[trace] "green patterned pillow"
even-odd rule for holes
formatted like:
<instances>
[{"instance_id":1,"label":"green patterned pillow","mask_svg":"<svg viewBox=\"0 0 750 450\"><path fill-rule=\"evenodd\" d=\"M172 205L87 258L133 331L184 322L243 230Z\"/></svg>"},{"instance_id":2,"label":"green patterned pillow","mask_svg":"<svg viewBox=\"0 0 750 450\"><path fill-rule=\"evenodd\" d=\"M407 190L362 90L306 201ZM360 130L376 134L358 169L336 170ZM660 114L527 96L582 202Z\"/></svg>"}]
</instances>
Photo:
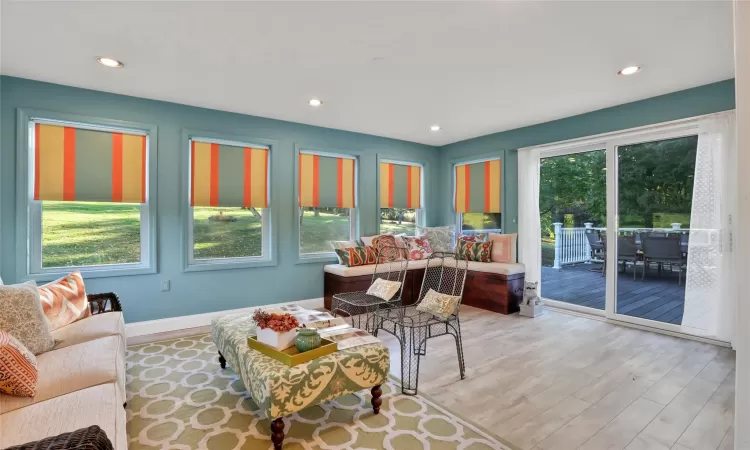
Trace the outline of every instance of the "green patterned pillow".
<instances>
[{"instance_id":1,"label":"green patterned pillow","mask_svg":"<svg viewBox=\"0 0 750 450\"><path fill-rule=\"evenodd\" d=\"M484 242L475 242L463 240L459 240L456 246L456 259L465 259L469 261L484 262L491 262L491 255L493 243L492 241Z\"/></svg>"},{"instance_id":2,"label":"green patterned pillow","mask_svg":"<svg viewBox=\"0 0 750 450\"><path fill-rule=\"evenodd\" d=\"M336 254L340 259L342 264L346 265L348 267L353 267L365 265L376 264L377 262L377 252L375 248L371 246L364 246L362 247L352 247L335 249Z\"/></svg>"}]
</instances>

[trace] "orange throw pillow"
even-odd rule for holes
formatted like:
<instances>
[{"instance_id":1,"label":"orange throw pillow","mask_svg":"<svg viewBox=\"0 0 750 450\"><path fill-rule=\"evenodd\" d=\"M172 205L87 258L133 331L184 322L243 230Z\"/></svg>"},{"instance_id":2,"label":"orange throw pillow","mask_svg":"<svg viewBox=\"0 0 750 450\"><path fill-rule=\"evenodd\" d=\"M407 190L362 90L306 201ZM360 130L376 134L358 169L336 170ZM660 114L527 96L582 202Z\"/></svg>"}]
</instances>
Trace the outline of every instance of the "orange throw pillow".
<instances>
[{"instance_id":1,"label":"orange throw pillow","mask_svg":"<svg viewBox=\"0 0 750 450\"><path fill-rule=\"evenodd\" d=\"M493 242L491 257L491 262L508 263L517 263L517 254L516 250L517 244L517 233L509 234L504 234L490 233L488 239Z\"/></svg>"},{"instance_id":2,"label":"orange throw pillow","mask_svg":"<svg viewBox=\"0 0 750 450\"><path fill-rule=\"evenodd\" d=\"M87 317L91 315L88 301L82 276L79 271L75 271L67 276L45 285L39 287L40 297L42 305L43 311L48 321L49 329L52 331L70 324L80 319Z\"/></svg>"},{"instance_id":3,"label":"orange throw pillow","mask_svg":"<svg viewBox=\"0 0 750 450\"><path fill-rule=\"evenodd\" d=\"M0 393L23 397L33 397L36 393L36 386L38 378L37 362L35 356L15 338L7 332L0 330Z\"/></svg>"}]
</instances>

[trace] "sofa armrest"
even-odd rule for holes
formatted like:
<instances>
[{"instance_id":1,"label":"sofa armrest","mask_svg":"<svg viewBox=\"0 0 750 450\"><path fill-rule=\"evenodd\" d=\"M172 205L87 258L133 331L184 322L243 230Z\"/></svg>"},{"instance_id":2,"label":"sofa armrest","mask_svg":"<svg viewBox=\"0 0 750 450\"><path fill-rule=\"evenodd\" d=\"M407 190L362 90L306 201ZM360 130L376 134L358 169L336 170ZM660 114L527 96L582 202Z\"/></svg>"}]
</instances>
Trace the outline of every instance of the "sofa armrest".
<instances>
[{"instance_id":1,"label":"sofa armrest","mask_svg":"<svg viewBox=\"0 0 750 450\"><path fill-rule=\"evenodd\" d=\"M111 293L87 294L92 315L108 312L122 312L122 306L116 293L110 292Z\"/></svg>"}]
</instances>

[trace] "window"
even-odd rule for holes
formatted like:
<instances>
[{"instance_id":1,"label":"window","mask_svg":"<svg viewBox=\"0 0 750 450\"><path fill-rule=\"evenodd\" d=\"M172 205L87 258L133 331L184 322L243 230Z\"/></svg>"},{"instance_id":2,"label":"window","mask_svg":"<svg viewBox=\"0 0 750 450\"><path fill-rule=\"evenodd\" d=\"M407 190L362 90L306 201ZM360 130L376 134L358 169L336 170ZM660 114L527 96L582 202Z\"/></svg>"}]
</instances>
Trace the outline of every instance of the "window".
<instances>
[{"instance_id":1,"label":"window","mask_svg":"<svg viewBox=\"0 0 750 450\"><path fill-rule=\"evenodd\" d=\"M456 164L454 174L454 207L457 214L457 228L461 233L470 234L477 232L500 232L502 227L501 200L502 160L498 159L493 159L468 163Z\"/></svg>"},{"instance_id":2,"label":"window","mask_svg":"<svg viewBox=\"0 0 750 450\"><path fill-rule=\"evenodd\" d=\"M333 255L330 241L353 240L357 237L356 224L357 165L355 157L305 151L300 151L298 163L298 195L299 247L300 257L304 259Z\"/></svg>"},{"instance_id":3,"label":"window","mask_svg":"<svg viewBox=\"0 0 750 450\"><path fill-rule=\"evenodd\" d=\"M422 224L422 199L423 169L419 164L382 160L379 165L380 213L380 233L392 232L399 234L404 233L413 236L416 232L416 227Z\"/></svg>"},{"instance_id":4,"label":"window","mask_svg":"<svg viewBox=\"0 0 750 450\"><path fill-rule=\"evenodd\" d=\"M97 272L130 271L134 273L148 273L152 271L153 263L151 247L154 228L149 225L150 206L148 200L149 174L149 140L147 131L43 119L30 119L28 131L29 157L29 246L28 273L32 275L55 274L77 269L85 271L89 277Z\"/></svg>"},{"instance_id":5,"label":"window","mask_svg":"<svg viewBox=\"0 0 750 450\"><path fill-rule=\"evenodd\" d=\"M188 269L225 268L228 264L246 266L271 260L270 247L269 168L270 151L267 147L230 141L194 137L189 140L190 164L190 183L189 187L190 217L188 225Z\"/></svg>"}]
</instances>

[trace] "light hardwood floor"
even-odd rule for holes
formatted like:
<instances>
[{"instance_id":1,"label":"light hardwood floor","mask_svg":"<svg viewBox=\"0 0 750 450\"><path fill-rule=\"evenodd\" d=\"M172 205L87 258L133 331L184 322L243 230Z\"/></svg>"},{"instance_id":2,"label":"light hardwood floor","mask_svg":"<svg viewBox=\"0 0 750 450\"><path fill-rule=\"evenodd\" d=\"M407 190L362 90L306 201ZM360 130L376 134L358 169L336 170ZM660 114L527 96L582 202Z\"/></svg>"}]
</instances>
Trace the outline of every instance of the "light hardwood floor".
<instances>
[{"instance_id":1,"label":"light hardwood floor","mask_svg":"<svg viewBox=\"0 0 750 450\"><path fill-rule=\"evenodd\" d=\"M547 450L644 450L648 449L705 450L729 450L733 448L734 390L734 350L615 325L592 319L551 311L535 319L497 314L470 307L461 307L461 317L467 377L460 381L453 337L445 336L428 341L427 356L421 359L419 390L455 412L475 422L522 449ZM400 378L400 350L397 339L382 331L379 336L391 349L391 372Z\"/></svg>"}]
</instances>

